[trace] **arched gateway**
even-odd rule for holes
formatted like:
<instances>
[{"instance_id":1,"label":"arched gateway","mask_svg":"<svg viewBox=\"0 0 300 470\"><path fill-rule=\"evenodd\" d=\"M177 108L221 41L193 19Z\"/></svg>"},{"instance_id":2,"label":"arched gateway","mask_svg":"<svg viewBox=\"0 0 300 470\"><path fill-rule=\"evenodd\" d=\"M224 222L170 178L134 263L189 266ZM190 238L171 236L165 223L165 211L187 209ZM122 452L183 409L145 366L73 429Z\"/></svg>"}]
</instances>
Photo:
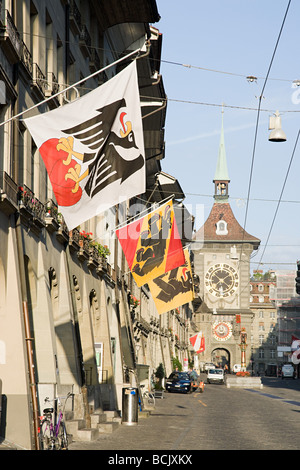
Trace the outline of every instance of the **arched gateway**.
<instances>
[{"instance_id":1,"label":"arched gateway","mask_svg":"<svg viewBox=\"0 0 300 470\"><path fill-rule=\"evenodd\" d=\"M211 356L211 362L212 362L219 367L220 367L224 368L226 364L229 369L230 369L231 364L230 359L230 353L227 349L221 348L217 348L212 351Z\"/></svg>"}]
</instances>

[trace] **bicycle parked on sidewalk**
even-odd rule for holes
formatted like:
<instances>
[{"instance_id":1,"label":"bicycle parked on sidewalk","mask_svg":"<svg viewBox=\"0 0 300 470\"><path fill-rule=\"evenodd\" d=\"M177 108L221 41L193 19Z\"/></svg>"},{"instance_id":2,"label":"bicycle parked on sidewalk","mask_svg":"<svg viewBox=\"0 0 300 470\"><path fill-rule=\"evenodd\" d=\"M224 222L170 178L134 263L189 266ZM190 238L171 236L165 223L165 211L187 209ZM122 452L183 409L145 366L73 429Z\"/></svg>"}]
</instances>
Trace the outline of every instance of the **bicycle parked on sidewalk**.
<instances>
[{"instance_id":1,"label":"bicycle parked on sidewalk","mask_svg":"<svg viewBox=\"0 0 300 470\"><path fill-rule=\"evenodd\" d=\"M65 408L68 398L74 395L73 393L68 393L66 397L58 397L53 400L55 403L55 410L53 407L45 408L43 411L44 416L40 417L40 426L39 430L40 446L41 450L68 450L68 437L65 423L64 418L64 414ZM46 397L44 401L46 403L51 403L50 397ZM65 399L64 406L62 406L61 399Z\"/></svg>"}]
</instances>

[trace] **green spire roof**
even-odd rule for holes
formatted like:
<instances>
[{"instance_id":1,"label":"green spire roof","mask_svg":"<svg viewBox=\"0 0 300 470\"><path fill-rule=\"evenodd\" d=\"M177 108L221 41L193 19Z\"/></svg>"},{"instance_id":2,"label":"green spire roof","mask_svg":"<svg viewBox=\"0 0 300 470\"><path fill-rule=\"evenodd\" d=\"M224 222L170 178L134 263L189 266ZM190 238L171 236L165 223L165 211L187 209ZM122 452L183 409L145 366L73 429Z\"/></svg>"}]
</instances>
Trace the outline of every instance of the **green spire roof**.
<instances>
[{"instance_id":1,"label":"green spire roof","mask_svg":"<svg viewBox=\"0 0 300 470\"><path fill-rule=\"evenodd\" d=\"M224 113L222 109L222 123L220 140L218 160L215 174L213 182L214 181L230 181L228 174L228 173L225 148L224 136L223 119L223 115Z\"/></svg>"}]
</instances>

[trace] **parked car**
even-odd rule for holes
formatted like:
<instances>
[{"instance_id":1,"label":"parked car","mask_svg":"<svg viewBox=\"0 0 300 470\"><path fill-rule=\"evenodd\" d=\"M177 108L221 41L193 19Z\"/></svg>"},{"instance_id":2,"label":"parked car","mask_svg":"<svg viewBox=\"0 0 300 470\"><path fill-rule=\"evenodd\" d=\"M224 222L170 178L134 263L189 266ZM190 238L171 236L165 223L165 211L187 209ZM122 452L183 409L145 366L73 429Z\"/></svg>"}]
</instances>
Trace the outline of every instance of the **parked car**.
<instances>
[{"instance_id":1,"label":"parked car","mask_svg":"<svg viewBox=\"0 0 300 470\"><path fill-rule=\"evenodd\" d=\"M169 393L175 391L180 392L187 393L191 391L191 380L189 374L186 372L172 372L170 376L167 378L166 383L166 389Z\"/></svg>"},{"instance_id":2,"label":"parked car","mask_svg":"<svg viewBox=\"0 0 300 470\"><path fill-rule=\"evenodd\" d=\"M213 369L209 369L207 375L207 383L224 383L224 371L223 369L215 368Z\"/></svg>"},{"instance_id":3,"label":"parked car","mask_svg":"<svg viewBox=\"0 0 300 470\"><path fill-rule=\"evenodd\" d=\"M212 363L205 363L204 366L204 372L205 372L207 373L209 369L214 369L215 367L216 366Z\"/></svg>"},{"instance_id":4,"label":"parked car","mask_svg":"<svg viewBox=\"0 0 300 470\"><path fill-rule=\"evenodd\" d=\"M294 368L292 364L284 364L282 367L282 371L281 373L282 379L287 378L294 378L295 376L294 372Z\"/></svg>"}]
</instances>

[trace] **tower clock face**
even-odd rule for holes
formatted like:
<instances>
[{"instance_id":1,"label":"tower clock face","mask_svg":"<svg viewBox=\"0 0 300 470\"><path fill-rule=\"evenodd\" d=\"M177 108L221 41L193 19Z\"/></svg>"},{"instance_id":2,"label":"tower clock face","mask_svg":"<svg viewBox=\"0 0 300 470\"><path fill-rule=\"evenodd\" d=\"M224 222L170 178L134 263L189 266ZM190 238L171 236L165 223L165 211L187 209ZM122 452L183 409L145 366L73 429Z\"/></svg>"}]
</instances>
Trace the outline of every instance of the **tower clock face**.
<instances>
[{"instance_id":1,"label":"tower clock face","mask_svg":"<svg viewBox=\"0 0 300 470\"><path fill-rule=\"evenodd\" d=\"M232 335L232 326L230 323L226 322L215 322L213 326L213 334L214 338L218 341L225 341L229 339Z\"/></svg>"},{"instance_id":2,"label":"tower clock face","mask_svg":"<svg viewBox=\"0 0 300 470\"><path fill-rule=\"evenodd\" d=\"M231 266L227 264L223 263L219 263L209 268L205 276L205 285L209 293L217 297L225 297L232 296L235 292L238 287L239 283L238 278L238 274L235 269Z\"/></svg>"}]
</instances>

